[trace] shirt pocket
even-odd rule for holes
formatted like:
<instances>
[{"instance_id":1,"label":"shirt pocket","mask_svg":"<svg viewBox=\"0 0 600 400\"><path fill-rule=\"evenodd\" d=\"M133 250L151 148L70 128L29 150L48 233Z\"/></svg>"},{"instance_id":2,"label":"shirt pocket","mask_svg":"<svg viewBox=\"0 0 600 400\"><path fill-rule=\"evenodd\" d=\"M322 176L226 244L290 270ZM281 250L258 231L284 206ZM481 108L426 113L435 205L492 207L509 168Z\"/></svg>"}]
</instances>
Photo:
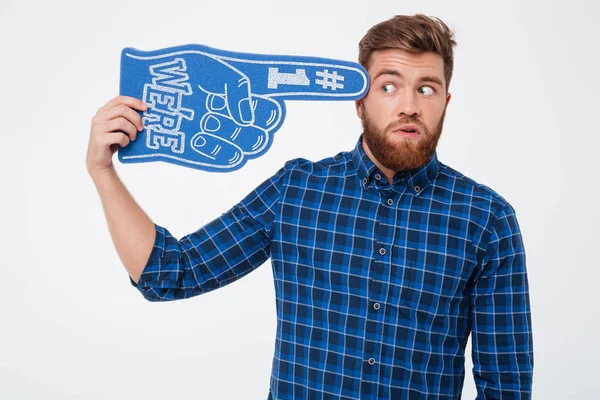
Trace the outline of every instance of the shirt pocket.
<instances>
[{"instance_id":1,"label":"shirt pocket","mask_svg":"<svg viewBox=\"0 0 600 400\"><path fill-rule=\"evenodd\" d=\"M454 297L455 289L457 285L456 279L448 275L441 266L425 264L420 262L408 261L402 269L403 275L399 301L401 306L405 306L434 315L445 315L449 313Z\"/></svg>"},{"instance_id":2,"label":"shirt pocket","mask_svg":"<svg viewBox=\"0 0 600 400\"><path fill-rule=\"evenodd\" d=\"M433 252L427 249L410 248L396 253L399 257L395 260L395 265L392 269L392 278L399 289L395 294L399 306L420 311L432 315L449 315L462 302L466 280L462 276L468 274L469 261L461 257L450 253Z\"/></svg>"}]
</instances>

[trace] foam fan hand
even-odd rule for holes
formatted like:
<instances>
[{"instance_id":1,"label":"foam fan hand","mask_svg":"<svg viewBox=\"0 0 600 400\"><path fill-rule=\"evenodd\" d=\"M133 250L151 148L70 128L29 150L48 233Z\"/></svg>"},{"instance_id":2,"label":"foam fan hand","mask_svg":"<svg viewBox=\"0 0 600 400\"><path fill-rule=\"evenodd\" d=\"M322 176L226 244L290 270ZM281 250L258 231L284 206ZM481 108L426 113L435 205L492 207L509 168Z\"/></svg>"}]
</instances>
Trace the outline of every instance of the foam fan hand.
<instances>
[{"instance_id":1,"label":"foam fan hand","mask_svg":"<svg viewBox=\"0 0 600 400\"><path fill-rule=\"evenodd\" d=\"M274 134L282 125L285 115L285 100L358 100L367 93L369 86L368 73L359 63L322 58L234 53L194 44L147 52L129 48L123 49L121 55L120 94L140 98L150 107L142 114L144 129L133 142L118 151L119 160L124 163L162 161L203 170L224 172L239 169L249 160L264 155L272 143Z\"/></svg>"}]
</instances>

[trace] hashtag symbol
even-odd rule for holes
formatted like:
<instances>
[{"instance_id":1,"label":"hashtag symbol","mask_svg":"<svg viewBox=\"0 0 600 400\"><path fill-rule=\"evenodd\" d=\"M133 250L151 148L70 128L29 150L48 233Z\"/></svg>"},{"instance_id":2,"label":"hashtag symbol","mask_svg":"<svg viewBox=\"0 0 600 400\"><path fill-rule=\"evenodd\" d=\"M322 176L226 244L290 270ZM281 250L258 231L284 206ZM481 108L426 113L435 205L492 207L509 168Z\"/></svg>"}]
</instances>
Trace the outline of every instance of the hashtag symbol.
<instances>
[{"instance_id":1,"label":"hashtag symbol","mask_svg":"<svg viewBox=\"0 0 600 400\"><path fill-rule=\"evenodd\" d=\"M330 72L326 69L323 71L316 72L317 76L324 79L318 79L314 82L317 84L322 85L322 88L325 89L329 88L334 91L337 89L343 89L345 86L337 81L344 81L344 77L337 74L337 71L333 71L333 73L328 73Z\"/></svg>"}]
</instances>

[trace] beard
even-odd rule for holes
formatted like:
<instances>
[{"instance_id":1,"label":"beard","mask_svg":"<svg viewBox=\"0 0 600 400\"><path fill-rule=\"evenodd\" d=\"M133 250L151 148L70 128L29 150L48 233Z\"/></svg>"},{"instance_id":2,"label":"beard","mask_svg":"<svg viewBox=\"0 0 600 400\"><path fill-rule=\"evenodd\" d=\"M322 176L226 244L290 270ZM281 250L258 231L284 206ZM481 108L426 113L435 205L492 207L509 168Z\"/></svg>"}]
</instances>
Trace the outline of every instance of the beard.
<instances>
[{"instance_id":1,"label":"beard","mask_svg":"<svg viewBox=\"0 0 600 400\"><path fill-rule=\"evenodd\" d=\"M438 123L433 132L430 132L425 125L416 119L411 117L405 116L387 125L384 129L380 129L369 116L364 105L363 110L362 127L363 125L363 137L370 150L373 155L384 167L397 172L414 169L422 166L431 160L436 150L439 139L441 135L446 111L445 109ZM398 129L401 125L410 123L415 124L419 129L420 133L418 139L409 139L403 138L399 135L395 139L393 131Z\"/></svg>"}]
</instances>

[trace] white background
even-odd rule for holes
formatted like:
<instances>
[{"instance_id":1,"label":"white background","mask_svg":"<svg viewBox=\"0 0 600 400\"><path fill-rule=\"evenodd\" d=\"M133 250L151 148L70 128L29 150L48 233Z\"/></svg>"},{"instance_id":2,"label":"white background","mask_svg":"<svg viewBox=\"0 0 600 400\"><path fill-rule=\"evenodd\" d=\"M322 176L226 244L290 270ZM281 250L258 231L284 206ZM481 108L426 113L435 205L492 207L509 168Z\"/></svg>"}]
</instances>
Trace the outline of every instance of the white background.
<instances>
[{"instance_id":1,"label":"white background","mask_svg":"<svg viewBox=\"0 0 600 400\"><path fill-rule=\"evenodd\" d=\"M599 179L591 156L598 150L599 80L597 3L571 0L567 2L504 1L500 2L305 1L301 2L106 1L34 2L0 0L0 150L0 274L0 399L263 399L267 396L275 331L274 291L270 263L225 288L190 300L150 304L131 286L110 239L99 198L84 165L91 118L99 107L118 93L120 50L125 47L152 50L193 42L231 51L318 56L356 61L357 44L369 27L396 14L424 13L442 18L456 32L455 73L449 90L453 93L438 151L441 161L499 192L515 207L526 246L531 295L535 354L534 399L594 399L598 394L598 350L600 303L598 299ZM317 160L352 149L361 131L352 102L288 102L287 118L266 155L231 174L208 173L164 163L117 164L118 173L139 203L153 220L180 238L220 215L290 159L300 157ZM469 359L463 399L476 397Z\"/></svg>"}]
</instances>

